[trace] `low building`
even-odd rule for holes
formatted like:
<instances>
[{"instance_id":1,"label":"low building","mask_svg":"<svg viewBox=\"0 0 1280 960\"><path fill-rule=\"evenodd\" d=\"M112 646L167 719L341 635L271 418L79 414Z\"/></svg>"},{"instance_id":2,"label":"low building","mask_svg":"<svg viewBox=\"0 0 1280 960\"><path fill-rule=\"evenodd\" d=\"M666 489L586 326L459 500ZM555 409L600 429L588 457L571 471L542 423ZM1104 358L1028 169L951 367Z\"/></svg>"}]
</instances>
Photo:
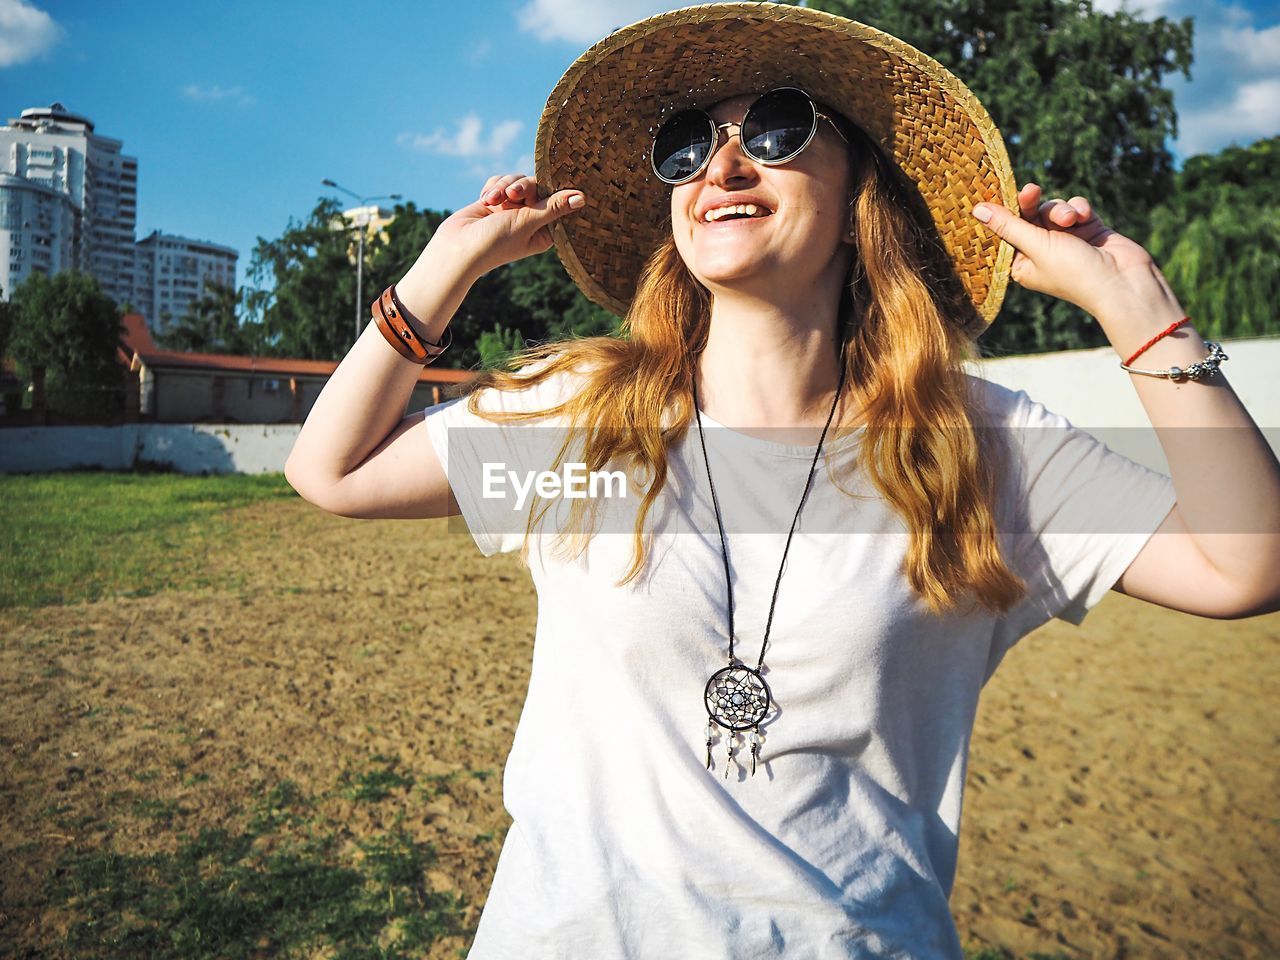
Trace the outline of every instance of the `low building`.
<instances>
[{"instance_id":1,"label":"low building","mask_svg":"<svg viewBox=\"0 0 1280 960\"><path fill-rule=\"evenodd\" d=\"M166 351L156 347L142 315L129 313L122 321L125 328L120 356L136 379L136 416L139 421L181 423L283 423L303 421L339 362ZM437 404L448 398L447 389L471 380L477 372L427 366L422 370L405 412Z\"/></svg>"}]
</instances>

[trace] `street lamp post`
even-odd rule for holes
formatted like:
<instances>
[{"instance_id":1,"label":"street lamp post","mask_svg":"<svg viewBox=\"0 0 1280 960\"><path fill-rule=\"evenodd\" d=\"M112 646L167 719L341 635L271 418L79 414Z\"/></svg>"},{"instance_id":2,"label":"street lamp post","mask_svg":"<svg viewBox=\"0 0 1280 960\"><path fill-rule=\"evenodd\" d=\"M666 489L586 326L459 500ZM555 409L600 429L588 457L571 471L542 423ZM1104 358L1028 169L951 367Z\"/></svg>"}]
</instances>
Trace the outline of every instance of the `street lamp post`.
<instances>
[{"instance_id":1,"label":"street lamp post","mask_svg":"<svg viewBox=\"0 0 1280 960\"><path fill-rule=\"evenodd\" d=\"M364 312L362 287L364 242L369 220L366 215L357 225L359 232L357 266L357 283L353 345L360 335ZM329 179L324 179L321 184L354 197L362 208L372 201L381 200L400 200L402 195L398 194L375 196L361 196Z\"/></svg>"}]
</instances>

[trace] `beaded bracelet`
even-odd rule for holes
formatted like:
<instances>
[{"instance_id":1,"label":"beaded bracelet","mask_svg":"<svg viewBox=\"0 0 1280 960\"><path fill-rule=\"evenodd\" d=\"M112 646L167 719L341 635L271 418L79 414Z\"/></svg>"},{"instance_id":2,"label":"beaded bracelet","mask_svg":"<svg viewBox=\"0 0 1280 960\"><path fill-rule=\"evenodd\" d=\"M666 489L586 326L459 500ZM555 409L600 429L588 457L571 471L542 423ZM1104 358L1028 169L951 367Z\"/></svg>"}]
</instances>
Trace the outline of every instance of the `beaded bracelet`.
<instances>
[{"instance_id":1,"label":"beaded bracelet","mask_svg":"<svg viewBox=\"0 0 1280 960\"><path fill-rule=\"evenodd\" d=\"M1142 370L1132 369L1124 362L1120 363L1121 368L1131 373L1160 377L1177 381L1188 379L1194 381L1199 380L1203 376L1211 377L1216 374L1219 364L1223 361L1229 359L1218 343L1205 341L1210 351L1204 360L1192 363L1185 369L1175 366L1163 371Z\"/></svg>"},{"instance_id":2,"label":"beaded bracelet","mask_svg":"<svg viewBox=\"0 0 1280 960\"><path fill-rule=\"evenodd\" d=\"M391 284L371 306L371 312L376 325L385 338L403 357L424 366L438 358L452 343L452 331L446 327L445 335L439 343L419 338L408 321L416 318L403 307L395 293L395 285ZM428 345L437 352L431 353L427 352Z\"/></svg>"}]
</instances>

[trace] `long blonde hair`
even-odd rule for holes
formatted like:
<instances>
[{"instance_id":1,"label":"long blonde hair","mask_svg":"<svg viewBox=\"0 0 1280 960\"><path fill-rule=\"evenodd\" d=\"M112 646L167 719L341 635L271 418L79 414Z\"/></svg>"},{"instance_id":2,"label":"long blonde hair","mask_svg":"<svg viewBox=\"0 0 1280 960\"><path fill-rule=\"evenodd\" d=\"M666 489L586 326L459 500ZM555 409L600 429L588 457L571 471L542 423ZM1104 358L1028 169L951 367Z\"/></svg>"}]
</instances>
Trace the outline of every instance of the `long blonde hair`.
<instances>
[{"instance_id":1,"label":"long blonde hair","mask_svg":"<svg viewBox=\"0 0 1280 960\"><path fill-rule=\"evenodd\" d=\"M1005 448L987 442L1002 431L975 431L971 414L976 410L961 363L977 356L974 344L954 320L968 303L930 220L900 172L861 130L837 114L842 127L863 146L852 151L855 256L840 307L845 382L866 425L856 462L911 533L904 571L911 585L935 614L957 606L969 595L991 612L1004 612L1025 594L1025 584L1005 565L998 544L994 505ZM547 342L526 347L509 358L508 368L486 370L469 383L468 410L488 420L506 422L562 415L568 430L553 469L563 460L571 434L584 440L577 459L592 471L629 463L643 495L635 520L633 560L618 585L627 583L643 570L651 545L644 522L667 479L667 452L684 437L694 415L693 382L696 361L710 330L711 297L685 266L669 231L646 262L619 337L601 336ZM485 411L478 406L482 390L521 390L568 371L582 376L581 389L558 405L535 411ZM574 501L559 540L575 556L587 547L597 507L587 498ZM529 511L521 557L528 562L529 537L553 503ZM537 368L523 373L512 372L528 364Z\"/></svg>"}]
</instances>

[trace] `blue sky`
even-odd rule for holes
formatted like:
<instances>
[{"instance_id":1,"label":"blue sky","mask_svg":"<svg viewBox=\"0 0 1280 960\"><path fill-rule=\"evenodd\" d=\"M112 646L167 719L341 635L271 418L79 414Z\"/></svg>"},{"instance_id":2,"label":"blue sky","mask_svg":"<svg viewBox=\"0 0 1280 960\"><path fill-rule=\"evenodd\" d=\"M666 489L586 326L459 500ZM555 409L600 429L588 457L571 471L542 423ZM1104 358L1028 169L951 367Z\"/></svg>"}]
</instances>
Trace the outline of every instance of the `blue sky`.
<instances>
[{"instance_id":1,"label":"blue sky","mask_svg":"<svg viewBox=\"0 0 1280 960\"><path fill-rule=\"evenodd\" d=\"M474 199L489 173L531 169L536 122L554 82L582 51L613 28L682 4L654 0L525 0L341 3L331 0L201 3L143 0L0 0L0 118L16 117L23 108L59 102L93 120L99 133L124 141L124 152L139 159L137 236L156 229L229 245L239 250L241 283L257 237L278 237L291 217L303 219L322 194L334 195L319 183L327 177L363 195L399 193L423 207L454 209ZM1174 154L1184 156L1280 133L1280 7L1267 0L1140 0L1127 5L1148 15L1196 16L1196 59L1191 83L1174 78L1180 133ZM1094 0L1097 8L1115 9L1121 0Z\"/></svg>"}]
</instances>

